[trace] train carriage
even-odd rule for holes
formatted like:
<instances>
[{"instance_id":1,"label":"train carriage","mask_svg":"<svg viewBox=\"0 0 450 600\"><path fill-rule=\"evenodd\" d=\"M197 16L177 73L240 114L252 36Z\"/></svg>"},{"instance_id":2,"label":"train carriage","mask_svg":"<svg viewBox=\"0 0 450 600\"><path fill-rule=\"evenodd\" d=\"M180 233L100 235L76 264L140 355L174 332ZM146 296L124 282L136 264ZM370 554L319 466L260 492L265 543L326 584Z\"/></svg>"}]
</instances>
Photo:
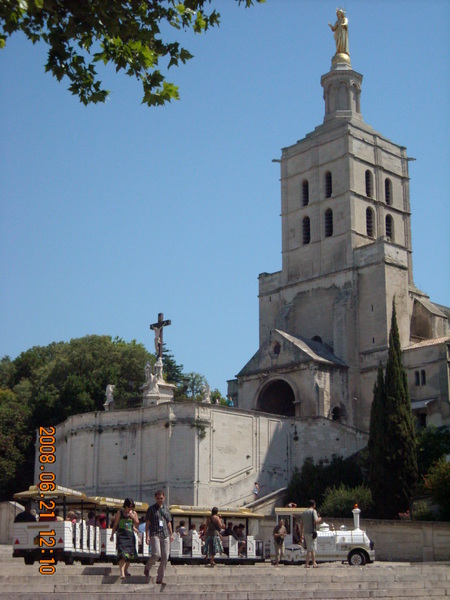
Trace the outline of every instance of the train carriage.
<instances>
[{"instance_id":1,"label":"train carriage","mask_svg":"<svg viewBox=\"0 0 450 600\"><path fill-rule=\"evenodd\" d=\"M260 522L265 516L244 508L221 508L218 513L225 524L230 521L244 525L246 533L244 545L230 535L222 538L224 553L215 557L215 562L227 564L254 564L258 562L264 562L264 544L262 540L258 539ZM198 564L204 562L204 557L202 553L203 543L201 538L196 532L192 536L192 546L186 547L181 536L175 533L171 545L170 560L171 564ZM211 508L179 505L173 505L169 507L172 517L172 526L174 533L182 520L188 524L188 529L192 522L198 526L206 521L207 517L211 515Z\"/></svg>"},{"instance_id":2,"label":"train carriage","mask_svg":"<svg viewBox=\"0 0 450 600\"><path fill-rule=\"evenodd\" d=\"M38 503L48 520L43 518L36 522L21 522L13 524L13 557L23 557L26 564L32 564L36 561L41 561L45 560L52 564L63 561L70 565L76 559L86 561L96 557L99 551L99 527L87 528L85 521L74 524L67 520L57 521L55 511L56 507L62 509L64 520L69 510L80 510L82 515L84 511L97 508L95 501L81 492L60 486L56 486L50 491L42 491L36 486L30 486L29 490L14 494L14 499L25 502L32 501Z\"/></svg>"},{"instance_id":3,"label":"train carriage","mask_svg":"<svg viewBox=\"0 0 450 600\"><path fill-rule=\"evenodd\" d=\"M21 501L32 501L39 504L42 519L36 522L25 522L13 523L13 557L23 558L26 564L37 562L51 569L59 560L71 565L76 560L86 564L101 562L117 563L118 559L115 540L111 541L112 521L116 512L122 508L124 500L102 497L88 497L82 492L55 485L51 491L43 491L37 486L31 486L27 491L15 494L14 499ZM229 535L222 538L224 553L215 557L216 562L227 564L253 564L264 561L266 557L274 558L273 536L266 544L266 549L259 533L261 521L265 516L244 508L220 508L219 513L225 524L231 522L244 525L246 535L241 541ZM363 565L375 559L374 547L366 533L359 528L359 508L353 509L354 529L348 531L345 527L337 530L323 522L318 529L316 560L321 561L347 561L351 565ZM176 532L182 520L189 526L194 523L199 527L211 513L211 508L176 505L170 505L174 535L171 543L170 558L171 564L201 564L204 560L203 541L198 532L194 532L187 543L185 538ZM284 564L305 563L306 552L299 538L297 525L305 508L275 508L276 520L285 519L287 532L282 560ZM147 563L150 552L143 533L136 534L137 562ZM89 510L106 514L106 529L87 524L85 518ZM43 520L57 517L54 511L57 507L61 509L65 518L69 510L78 510L80 517L75 523L65 520ZM136 502L135 511L141 516L145 515L149 504Z\"/></svg>"}]
</instances>

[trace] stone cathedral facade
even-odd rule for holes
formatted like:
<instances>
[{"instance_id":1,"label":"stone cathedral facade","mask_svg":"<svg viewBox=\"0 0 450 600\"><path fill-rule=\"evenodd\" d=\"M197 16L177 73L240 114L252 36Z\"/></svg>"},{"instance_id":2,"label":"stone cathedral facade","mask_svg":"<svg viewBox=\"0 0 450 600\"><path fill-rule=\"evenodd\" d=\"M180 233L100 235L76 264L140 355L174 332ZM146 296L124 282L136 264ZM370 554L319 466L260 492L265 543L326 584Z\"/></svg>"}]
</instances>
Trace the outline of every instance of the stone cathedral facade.
<instances>
[{"instance_id":1,"label":"stone cathedral facade","mask_svg":"<svg viewBox=\"0 0 450 600\"><path fill-rule=\"evenodd\" d=\"M260 344L256 353L228 386L234 408L195 402L176 402L158 392L158 400L152 402L151 377L147 372L142 408L74 415L56 427L56 460L52 468L58 484L94 495L152 500L155 489L163 488L170 504L237 506L253 501L253 483L258 480L261 497L285 488L295 467L300 468L308 455L316 461L337 454L346 457L366 446L373 387L379 362L386 362L392 305L395 299L405 366L407 370L413 410L420 423L450 424L448 308L434 304L413 283L408 161L405 148L394 143L364 122L360 105L362 76L353 70L348 54L336 53L330 71L321 78L325 102L325 122L295 144L282 150L281 159L282 268L278 272L259 275ZM34 473L39 480L39 460Z\"/></svg>"},{"instance_id":2,"label":"stone cathedral facade","mask_svg":"<svg viewBox=\"0 0 450 600\"><path fill-rule=\"evenodd\" d=\"M337 54L333 59L331 70L321 78L325 103L324 123L295 144L283 149L280 162L281 174L282 264L281 271L259 275L259 350L229 384L229 393L238 407L300 417L323 416L368 432L374 383L379 362L386 363L393 300L395 299L397 317L414 414L421 424L450 424L448 308L433 304L425 293L416 288L413 281L412 256L409 161L404 147L393 142L364 122L361 111L362 75L353 70L348 55Z\"/></svg>"}]
</instances>

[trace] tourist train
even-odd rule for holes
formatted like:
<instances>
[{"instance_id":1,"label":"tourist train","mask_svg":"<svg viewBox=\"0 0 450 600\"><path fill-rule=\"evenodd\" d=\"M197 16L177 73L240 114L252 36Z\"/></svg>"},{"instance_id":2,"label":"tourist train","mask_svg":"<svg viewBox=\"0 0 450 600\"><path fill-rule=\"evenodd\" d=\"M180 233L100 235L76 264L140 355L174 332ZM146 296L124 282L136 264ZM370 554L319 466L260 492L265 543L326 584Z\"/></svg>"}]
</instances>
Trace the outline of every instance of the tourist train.
<instances>
[{"instance_id":1,"label":"tourist train","mask_svg":"<svg viewBox=\"0 0 450 600\"><path fill-rule=\"evenodd\" d=\"M110 540L114 515L123 505L123 500L103 497L89 497L82 492L55 485L53 490L43 491L41 486L32 486L26 491L13 495L16 500L24 502L31 501L39 504L41 520L34 522L18 522L13 525L13 557L23 558L27 566L39 561L41 573L53 574L59 561L71 566L76 560L84 564L93 564L97 562L117 562L116 542ZM240 541L231 536L223 536L224 553L216 556L216 562L230 564L254 564L272 558L274 554L273 537L265 542L259 537L260 524L265 515L243 508L220 508L220 515L225 524L231 521L243 525L247 535ZM343 529L335 530L324 523L318 528L316 561L347 561L351 565L363 565L376 559L373 545L366 533L359 528L359 509L354 508L354 530ZM202 539L196 530L191 533L189 545L183 543L184 538L175 532L183 520L188 528L193 524L200 526L211 512L210 508L171 505L170 509L174 534L171 544L170 560L172 564L199 564L203 562ZM288 534L285 540L285 551L282 562L286 564L298 564L306 561L306 551L294 533L304 508L275 508L277 523L282 517L285 521ZM136 534L137 562L146 563L149 557L149 548L141 534ZM87 515L90 510L105 518L105 528L87 524ZM136 502L135 510L140 517L144 516L148 508L148 503ZM76 523L65 519L70 511L77 511ZM57 507L61 512L62 520L55 520Z\"/></svg>"}]
</instances>

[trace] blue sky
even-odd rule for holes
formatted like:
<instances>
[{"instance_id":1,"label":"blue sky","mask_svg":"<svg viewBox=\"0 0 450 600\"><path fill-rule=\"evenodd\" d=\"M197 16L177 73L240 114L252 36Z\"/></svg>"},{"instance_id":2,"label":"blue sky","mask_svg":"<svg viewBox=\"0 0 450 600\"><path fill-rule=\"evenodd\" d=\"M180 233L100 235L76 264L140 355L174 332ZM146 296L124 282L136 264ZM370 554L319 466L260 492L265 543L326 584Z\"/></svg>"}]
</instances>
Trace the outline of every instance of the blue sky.
<instances>
[{"instance_id":1,"label":"blue sky","mask_svg":"<svg viewBox=\"0 0 450 600\"><path fill-rule=\"evenodd\" d=\"M172 322L163 339L185 371L203 373L212 387L226 394L226 380L233 378L258 348L258 274L281 269L281 238L279 165L271 160L281 156L281 148L294 144L323 121L324 107L320 77L329 70L335 47L327 22L335 22L336 2L327 0L270 0L247 11L230 0L215 0L212 4L222 12L222 25L201 36L183 35L181 39L196 58L168 75L180 87L181 101L155 109L141 105L141 89L136 82L107 68L102 75L112 95L105 105L85 107L43 68L46 52L44 44L33 46L17 33L0 53L0 278L0 356L15 356L31 347L93 334L106 334L139 341L153 352L153 337L148 327L161 311ZM437 303L449 305L449 129L450 3L445 0L346 1L352 67L363 75L361 109L364 120L394 142L407 147L408 155L418 160L410 163L414 280Z\"/></svg>"}]
</instances>

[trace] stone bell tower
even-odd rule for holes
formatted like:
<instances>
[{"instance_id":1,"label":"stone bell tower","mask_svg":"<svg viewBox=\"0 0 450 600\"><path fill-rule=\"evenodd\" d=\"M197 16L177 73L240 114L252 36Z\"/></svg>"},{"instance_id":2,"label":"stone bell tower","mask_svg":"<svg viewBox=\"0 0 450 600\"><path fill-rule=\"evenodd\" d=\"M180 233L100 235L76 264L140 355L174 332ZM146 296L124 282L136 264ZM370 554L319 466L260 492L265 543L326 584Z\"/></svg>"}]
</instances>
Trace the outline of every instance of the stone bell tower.
<instances>
[{"instance_id":1,"label":"stone bell tower","mask_svg":"<svg viewBox=\"0 0 450 600\"><path fill-rule=\"evenodd\" d=\"M280 272L260 274L259 281L260 349L238 375L235 390L239 407L304 416L322 416L341 420L349 425L368 430L373 389L378 363L386 357L393 297L395 297L402 346L409 345L411 312L414 296L424 296L413 286L408 161L405 147L396 144L364 122L361 111L362 75L352 69L348 47L348 21L338 37L340 17L338 10L338 22L331 28L335 31L336 51L330 69L321 79L325 108L324 122L295 144L283 149L280 162L281 174L282 266Z\"/></svg>"}]
</instances>

